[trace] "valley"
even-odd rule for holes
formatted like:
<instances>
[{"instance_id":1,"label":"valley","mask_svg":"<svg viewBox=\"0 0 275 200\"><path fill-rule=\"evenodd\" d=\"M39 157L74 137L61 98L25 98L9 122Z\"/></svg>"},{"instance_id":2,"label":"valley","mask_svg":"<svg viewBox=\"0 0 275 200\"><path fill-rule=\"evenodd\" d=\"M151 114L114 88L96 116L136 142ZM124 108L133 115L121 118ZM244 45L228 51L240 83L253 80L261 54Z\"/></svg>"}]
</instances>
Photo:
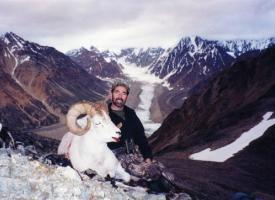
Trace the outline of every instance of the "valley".
<instances>
[{"instance_id":1,"label":"valley","mask_svg":"<svg viewBox=\"0 0 275 200\"><path fill-rule=\"evenodd\" d=\"M19 141L36 145L42 151L46 151L42 144L51 147L51 143L57 144L60 139L67 130L64 121L64 117L70 105L78 101L86 100L94 102L98 101L105 102L110 98L110 88L112 83L118 80L122 80L128 83L131 89L127 105L135 109L144 126L156 160L165 164L175 176L172 183L195 198L216 200L225 199L236 192L255 193L264 196L274 196L273 184L275 180L274 173L274 131L275 89L274 66L275 60L274 37L263 40L239 40L223 41L209 40L198 37L184 37L174 46L168 49L158 48L133 48L123 49L118 53L107 51L101 52L94 47L89 49L81 48L65 54L51 47L43 46L27 41L13 33L6 33L0 40L0 76L1 80L0 97L0 121L11 130ZM219 162L215 162L222 153L218 151L238 140L245 133L250 134L245 138L255 138L237 151L231 151L231 156ZM256 127L263 119L264 115L269 127ZM192 154L197 160L192 160Z\"/></svg>"}]
</instances>

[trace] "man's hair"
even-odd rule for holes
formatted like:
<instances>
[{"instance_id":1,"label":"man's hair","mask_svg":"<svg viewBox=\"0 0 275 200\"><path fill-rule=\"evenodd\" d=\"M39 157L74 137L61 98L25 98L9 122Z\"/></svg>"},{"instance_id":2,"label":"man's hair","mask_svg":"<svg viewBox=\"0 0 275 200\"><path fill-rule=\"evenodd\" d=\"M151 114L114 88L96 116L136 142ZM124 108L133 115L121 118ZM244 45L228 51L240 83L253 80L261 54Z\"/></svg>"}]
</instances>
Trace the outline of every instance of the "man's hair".
<instances>
[{"instance_id":1,"label":"man's hair","mask_svg":"<svg viewBox=\"0 0 275 200\"><path fill-rule=\"evenodd\" d=\"M111 90L112 94L113 92L116 88L117 87L121 86L125 88L127 91L127 96L129 94L130 90L130 88L126 83L122 82L118 81L120 82L117 82L113 83Z\"/></svg>"}]
</instances>

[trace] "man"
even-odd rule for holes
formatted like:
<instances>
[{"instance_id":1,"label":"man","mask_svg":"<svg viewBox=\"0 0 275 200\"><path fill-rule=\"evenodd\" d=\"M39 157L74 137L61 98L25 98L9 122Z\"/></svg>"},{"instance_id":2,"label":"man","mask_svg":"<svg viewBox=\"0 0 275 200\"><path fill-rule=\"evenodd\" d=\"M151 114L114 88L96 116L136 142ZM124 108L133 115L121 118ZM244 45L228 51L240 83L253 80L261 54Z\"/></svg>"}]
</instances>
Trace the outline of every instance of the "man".
<instances>
[{"instance_id":1,"label":"man","mask_svg":"<svg viewBox=\"0 0 275 200\"><path fill-rule=\"evenodd\" d=\"M167 172L163 173L164 166L161 167L160 163L153 161L152 151L148 143L147 139L145 135L144 128L141 122L137 116L134 110L125 105L130 91L129 86L122 82L118 82L113 85L111 90L112 100L108 105L109 115L114 124L120 127L121 131L121 137L120 141L116 143L114 142L108 143L108 147L112 150L120 161L123 168L132 175L141 178L138 184L148 188L148 192L157 193L168 192L172 189L172 185L169 180L161 174L169 174ZM136 150L135 146L138 146L138 150ZM142 182L142 180L146 180L146 182Z\"/></svg>"},{"instance_id":2,"label":"man","mask_svg":"<svg viewBox=\"0 0 275 200\"><path fill-rule=\"evenodd\" d=\"M121 126L121 133L122 135L120 141L117 143L112 142L108 144L109 148L113 150L121 148L126 148L126 151L128 154L136 152L135 145L137 145L139 150L143 157L144 161L148 164L152 164L152 152L145 135L144 128L141 122L137 116L134 110L125 105L130 91L129 87L125 83L120 82L113 84L111 91L112 98L112 102L108 105L110 117L114 124Z\"/></svg>"}]
</instances>

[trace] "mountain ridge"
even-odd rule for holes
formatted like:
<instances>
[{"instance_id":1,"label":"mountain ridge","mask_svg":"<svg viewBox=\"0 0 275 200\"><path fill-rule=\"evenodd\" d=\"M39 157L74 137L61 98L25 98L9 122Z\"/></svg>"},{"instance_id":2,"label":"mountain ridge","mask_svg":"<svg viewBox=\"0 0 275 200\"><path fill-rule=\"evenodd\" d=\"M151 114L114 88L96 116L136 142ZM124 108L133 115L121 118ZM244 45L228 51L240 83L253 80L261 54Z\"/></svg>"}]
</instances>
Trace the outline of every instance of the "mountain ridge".
<instances>
[{"instance_id":1,"label":"mountain ridge","mask_svg":"<svg viewBox=\"0 0 275 200\"><path fill-rule=\"evenodd\" d=\"M253 141L242 150L234 154L234 156L221 163L195 160L190 160L190 155L201 152L209 147L213 151L219 149L231 144L244 133L253 128L263 120L262 117L268 112L273 112L271 117L274 121L275 113L275 70L274 66L275 62L275 45L262 51L258 55L242 59L236 62L229 68L217 75L195 94L191 95L183 104L180 108L176 109L166 118L161 126L149 139L149 141L157 158L166 163L168 168L172 169L178 179L176 182L181 188L190 190L202 199L229 199L235 192L258 192L268 196L275 196L272 184L275 179L274 175L267 173L275 170L269 168L274 165L274 157L273 153L268 153L269 149L274 149L275 140L273 135L274 131L274 124L267 129L260 138Z\"/></svg>"},{"instance_id":2,"label":"mountain ridge","mask_svg":"<svg viewBox=\"0 0 275 200\"><path fill-rule=\"evenodd\" d=\"M10 114L4 114L4 112L11 113L17 106L18 117L20 112L27 113L29 121L25 125L21 123L22 127L19 126L15 128L27 128L40 126L45 123L39 123L43 116L36 116L34 109L38 109L42 106L48 116L52 116L55 120L51 120L46 123L47 125L60 121L64 123L64 115L71 104L82 99L94 101L103 100L107 94L107 84L103 81L88 73L68 57L52 47L42 46L38 44L27 41L13 33L6 33L0 40L0 67L3 76L10 77L6 81L1 83L2 87L2 94L8 93L9 88L19 88L24 94L20 97L20 92L15 92L13 98L17 100L17 104L13 104L5 94L6 99L0 99L3 103L0 108L1 118L9 127L14 127L13 121ZM26 106L26 103L31 105L33 101L40 101L39 106L32 107L32 111ZM6 105L10 105L10 110L3 106ZM29 99L29 102L23 101L23 99ZM31 111L35 114L32 117Z\"/></svg>"}]
</instances>

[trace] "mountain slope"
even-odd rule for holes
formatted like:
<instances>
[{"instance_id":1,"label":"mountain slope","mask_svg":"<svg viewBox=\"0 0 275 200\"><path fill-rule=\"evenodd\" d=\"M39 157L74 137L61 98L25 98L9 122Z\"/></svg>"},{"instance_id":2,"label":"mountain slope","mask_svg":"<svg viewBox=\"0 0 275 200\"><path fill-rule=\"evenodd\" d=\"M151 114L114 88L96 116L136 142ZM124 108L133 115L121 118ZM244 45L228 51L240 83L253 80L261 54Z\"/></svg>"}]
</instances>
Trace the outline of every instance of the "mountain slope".
<instances>
[{"instance_id":1,"label":"mountain slope","mask_svg":"<svg viewBox=\"0 0 275 200\"><path fill-rule=\"evenodd\" d=\"M168 54L161 55L162 62L153 63L150 67L150 72L162 78L168 79L166 80L175 87L180 87L191 88L199 82L206 79L230 66L233 60L242 54L254 50L261 50L267 48L275 43L275 38L272 38L260 40L224 40L226 41L208 40L197 36L195 37L190 37L182 38L178 44L173 48L170 49Z\"/></svg>"},{"instance_id":2,"label":"mountain slope","mask_svg":"<svg viewBox=\"0 0 275 200\"><path fill-rule=\"evenodd\" d=\"M67 55L74 61L81 66L88 72L91 74L104 78L112 78L121 77L122 73L121 66L114 60L113 59L105 60L103 56L95 47L91 47L90 51L84 48L80 48L79 50L73 50L68 52Z\"/></svg>"},{"instance_id":3,"label":"mountain slope","mask_svg":"<svg viewBox=\"0 0 275 200\"><path fill-rule=\"evenodd\" d=\"M62 121L65 113L70 105L75 102L83 99L93 101L102 100L106 94L107 87L106 83L89 74L65 55L51 47L41 46L37 44L26 41L13 33L6 33L5 36L0 39L0 53L1 69L3 76L10 77L9 83L14 82L9 86L14 88L14 85L24 91L26 94L42 104L45 109L56 116ZM19 101L23 101L21 97L16 95L20 94L18 92L13 94L15 99ZM4 106L0 108L0 113L4 112L5 107ZM10 123L14 120L5 118L4 120ZM21 128L23 127L17 126L15 128ZM22 111L25 111L24 106Z\"/></svg>"},{"instance_id":4,"label":"mountain slope","mask_svg":"<svg viewBox=\"0 0 275 200\"><path fill-rule=\"evenodd\" d=\"M162 125L150 138L150 142L153 148L153 151L170 165L175 167L176 161L173 163L172 159L179 159L179 163L189 169L180 171L182 181L187 177L193 178L186 174L196 174L192 180L188 180L185 185L192 184L199 184L201 188L193 187L193 192L199 193L200 189L212 195L216 192L221 195L228 194L241 189L248 191L252 190L266 192L273 195L269 181L271 177L261 177L268 175L260 173L268 168L274 161L273 153L265 156L257 156L258 162L253 165L244 165L242 173L233 170L230 185L226 183L228 176L224 176L228 169L234 169L238 170L241 160L250 163L255 160L253 152L239 151L236 157L233 157L221 164L189 160L189 155L199 152L207 148L216 149L220 148L235 141L243 133L249 130L261 121L263 116L266 112L275 112L275 46L270 48L262 51L257 57L251 58L245 58L234 63L232 67L222 72L210 81L208 85L203 87L185 101L181 108L173 111L164 121ZM213 183L213 187L204 186L205 181ZM257 152L266 147L258 146L253 150ZM269 142L269 146L274 145L275 141L272 138ZM259 184L266 185L266 187L256 188ZM216 196L211 199L221 199L221 196ZM248 184L250 179L254 180L253 184ZM269 134L274 131L269 130L264 134ZM197 173L200 168L203 173ZM253 148L249 145L246 149ZM251 177L245 177L247 173ZM275 117L274 113L271 118ZM253 170L255 174L251 173ZM272 179L274 182L274 175Z\"/></svg>"},{"instance_id":5,"label":"mountain slope","mask_svg":"<svg viewBox=\"0 0 275 200\"><path fill-rule=\"evenodd\" d=\"M42 103L28 94L19 86L13 80L12 78L3 71L1 60L0 63L0 78L1 82L0 93L0 119L2 123L9 127L32 128L30 127L47 125L58 122L58 117L50 113Z\"/></svg>"}]
</instances>

